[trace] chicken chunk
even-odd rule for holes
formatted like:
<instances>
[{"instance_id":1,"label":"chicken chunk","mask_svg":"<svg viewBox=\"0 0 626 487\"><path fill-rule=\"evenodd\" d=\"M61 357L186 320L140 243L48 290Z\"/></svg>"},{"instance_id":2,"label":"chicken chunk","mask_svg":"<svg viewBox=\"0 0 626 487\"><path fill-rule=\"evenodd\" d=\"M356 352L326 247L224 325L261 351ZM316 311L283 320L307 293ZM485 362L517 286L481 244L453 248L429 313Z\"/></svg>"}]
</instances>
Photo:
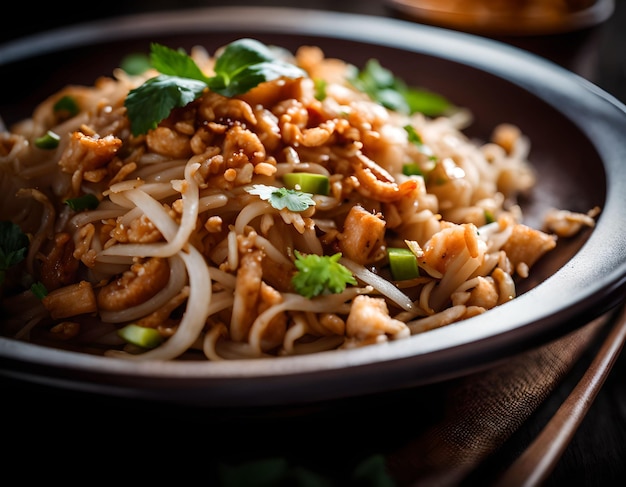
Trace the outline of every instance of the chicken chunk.
<instances>
[{"instance_id":1,"label":"chicken chunk","mask_svg":"<svg viewBox=\"0 0 626 487\"><path fill-rule=\"evenodd\" d=\"M379 260L384 256L385 250L384 238L386 225L380 214L374 214L367 211L362 206L353 206L349 212L344 222L344 228L339 240L339 246L344 256L360 264L368 264Z\"/></svg>"},{"instance_id":2,"label":"chicken chunk","mask_svg":"<svg viewBox=\"0 0 626 487\"><path fill-rule=\"evenodd\" d=\"M514 269L517 269L520 264L532 267L539 258L556 246L556 236L545 233L522 224L516 224L511 235L503 246L503 250L505 251Z\"/></svg>"},{"instance_id":3,"label":"chicken chunk","mask_svg":"<svg viewBox=\"0 0 626 487\"><path fill-rule=\"evenodd\" d=\"M364 340L374 337L386 335L395 338L402 338L410 335L409 329L405 323L399 320L390 317L387 305L383 298L372 297L365 295L359 295L354 300L346 324L346 333L348 337Z\"/></svg>"}]
</instances>

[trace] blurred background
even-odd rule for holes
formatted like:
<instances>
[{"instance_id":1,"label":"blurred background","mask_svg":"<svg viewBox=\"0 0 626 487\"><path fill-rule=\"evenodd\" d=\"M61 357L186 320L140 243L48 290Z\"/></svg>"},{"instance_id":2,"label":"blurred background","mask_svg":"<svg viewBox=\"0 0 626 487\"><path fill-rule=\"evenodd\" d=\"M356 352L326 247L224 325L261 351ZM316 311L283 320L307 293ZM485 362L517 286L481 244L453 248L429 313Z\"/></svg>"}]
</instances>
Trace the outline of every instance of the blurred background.
<instances>
[{"instance_id":1,"label":"blurred background","mask_svg":"<svg viewBox=\"0 0 626 487\"><path fill-rule=\"evenodd\" d=\"M120 16L176 9L188 9L223 6L269 6L308 9L317 9L401 18L422 23L446 21L450 25L517 46L552 60L585 77L621 100L626 102L626 0L405 0L310 0L305 2L297 0L231 0L227 2L214 0L129 0L122 2L97 4L86 8L85 3L77 0L66 0L62 2L47 2L34 8L26 1L12 6L17 9L16 22L6 22L0 32L0 42L6 42L44 31L56 29L81 22L95 22ZM481 24L466 14L455 17L431 13L436 11L457 6L466 10L481 3L489 5L485 9L487 13L499 14L501 9L530 4L566 5L573 11L589 4L600 4L590 23L599 23L567 32L560 32L544 35L505 35L500 32L484 28L487 24ZM527 25L521 23L521 16L513 14L507 21L513 26ZM579 12L573 21L583 25ZM610 16L602 21L608 11Z\"/></svg>"}]
</instances>

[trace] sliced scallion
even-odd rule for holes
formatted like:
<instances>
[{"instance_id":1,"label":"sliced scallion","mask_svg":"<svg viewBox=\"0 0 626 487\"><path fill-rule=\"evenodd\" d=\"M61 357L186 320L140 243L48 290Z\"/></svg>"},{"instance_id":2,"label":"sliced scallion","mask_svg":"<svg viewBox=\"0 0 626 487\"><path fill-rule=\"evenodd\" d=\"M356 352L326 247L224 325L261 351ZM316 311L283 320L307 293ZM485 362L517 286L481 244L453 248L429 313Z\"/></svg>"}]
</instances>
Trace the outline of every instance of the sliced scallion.
<instances>
[{"instance_id":1,"label":"sliced scallion","mask_svg":"<svg viewBox=\"0 0 626 487\"><path fill-rule=\"evenodd\" d=\"M391 272L393 279L398 281L412 279L419 277L419 270L416 256L409 249L401 248L388 248L387 253Z\"/></svg>"}]
</instances>

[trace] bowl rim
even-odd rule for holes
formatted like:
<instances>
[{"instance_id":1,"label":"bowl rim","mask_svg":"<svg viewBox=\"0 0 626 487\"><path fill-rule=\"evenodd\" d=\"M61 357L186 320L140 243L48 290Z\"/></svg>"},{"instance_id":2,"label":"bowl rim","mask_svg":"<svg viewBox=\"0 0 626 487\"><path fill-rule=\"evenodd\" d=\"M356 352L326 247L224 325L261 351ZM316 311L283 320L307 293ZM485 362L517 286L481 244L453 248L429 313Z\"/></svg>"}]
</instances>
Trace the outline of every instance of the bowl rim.
<instances>
[{"instance_id":1,"label":"bowl rim","mask_svg":"<svg viewBox=\"0 0 626 487\"><path fill-rule=\"evenodd\" d=\"M107 394L216 405L264 404L331 399L435 382L474 370L574 329L614 307L623 299L626 282L626 226L616 225L626 208L626 144L626 106L591 82L545 59L500 42L468 34L393 18L299 8L263 7L208 7L125 16L85 23L33 35L0 45L0 66L77 46L148 37L157 34L188 34L192 32L239 32L247 28L274 34L306 35L373 44L430 55L483 70L529 91L570 119L593 142L604 162L607 175L605 203L594 230L579 251L559 271L522 296L485 314L432 331L422 336L364 348L302 356L216 362L136 362L47 348L0 337L0 375L67 388L94 391ZM556 313L551 304L557 297L566 307ZM597 249L606 249L603 262L598 266ZM559 288L566 283L571 294L563 298ZM585 123L590 115L597 118L598 124ZM263 391L277 392L273 399ZM480 318L481 326L472 326Z\"/></svg>"}]
</instances>

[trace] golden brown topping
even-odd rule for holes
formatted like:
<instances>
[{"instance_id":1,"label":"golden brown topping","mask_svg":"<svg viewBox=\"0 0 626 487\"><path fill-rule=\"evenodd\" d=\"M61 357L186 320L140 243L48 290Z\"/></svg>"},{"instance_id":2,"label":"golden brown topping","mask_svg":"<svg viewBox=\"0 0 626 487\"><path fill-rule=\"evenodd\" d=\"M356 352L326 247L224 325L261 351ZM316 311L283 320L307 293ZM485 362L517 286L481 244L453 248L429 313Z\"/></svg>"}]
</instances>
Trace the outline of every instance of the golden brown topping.
<instances>
[{"instance_id":1,"label":"golden brown topping","mask_svg":"<svg viewBox=\"0 0 626 487\"><path fill-rule=\"evenodd\" d=\"M556 246L556 236L545 233L522 224L516 224L511 235L503 247L514 269L516 269L522 263L526 264L528 267L532 267L539 258Z\"/></svg>"},{"instance_id":2,"label":"golden brown topping","mask_svg":"<svg viewBox=\"0 0 626 487\"><path fill-rule=\"evenodd\" d=\"M177 159L188 158L192 153L189 135L178 132L168 127L161 126L149 132L146 137L146 143L150 150L162 155Z\"/></svg>"},{"instance_id":3,"label":"golden brown topping","mask_svg":"<svg viewBox=\"0 0 626 487\"><path fill-rule=\"evenodd\" d=\"M74 243L69 233L60 233L55 235L53 247L47 256L41 258L40 279L48 291L51 291L75 282L79 261L73 256L74 248Z\"/></svg>"},{"instance_id":4,"label":"golden brown topping","mask_svg":"<svg viewBox=\"0 0 626 487\"><path fill-rule=\"evenodd\" d=\"M152 297L165 286L169 278L170 269L167 260L154 257L140 263L133 264L130 269L100 289L98 296L98 307L103 310L112 311L123 310L141 304Z\"/></svg>"},{"instance_id":5,"label":"golden brown topping","mask_svg":"<svg viewBox=\"0 0 626 487\"><path fill-rule=\"evenodd\" d=\"M42 300L42 302L50 314L53 319L60 319L79 315L87 313L92 313L97 310L96 299L91 283L84 281L59 288L47 294Z\"/></svg>"},{"instance_id":6,"label":"golden brown topping","mask_svg":"<svg viewBox=\"0 0 626 487\"><path fill-rule=\"evenodd\" d=\"M387 305L384 299L372 297L365 295L359 295L353 301L350 313L346 323L346 332L347 336L359 339L366 339L370 337L376 337L380 338L386 335L394 337L404 337L410 334L406 324L402 321L391 318L388 311Z\"/></svg>"}]
</instances>

